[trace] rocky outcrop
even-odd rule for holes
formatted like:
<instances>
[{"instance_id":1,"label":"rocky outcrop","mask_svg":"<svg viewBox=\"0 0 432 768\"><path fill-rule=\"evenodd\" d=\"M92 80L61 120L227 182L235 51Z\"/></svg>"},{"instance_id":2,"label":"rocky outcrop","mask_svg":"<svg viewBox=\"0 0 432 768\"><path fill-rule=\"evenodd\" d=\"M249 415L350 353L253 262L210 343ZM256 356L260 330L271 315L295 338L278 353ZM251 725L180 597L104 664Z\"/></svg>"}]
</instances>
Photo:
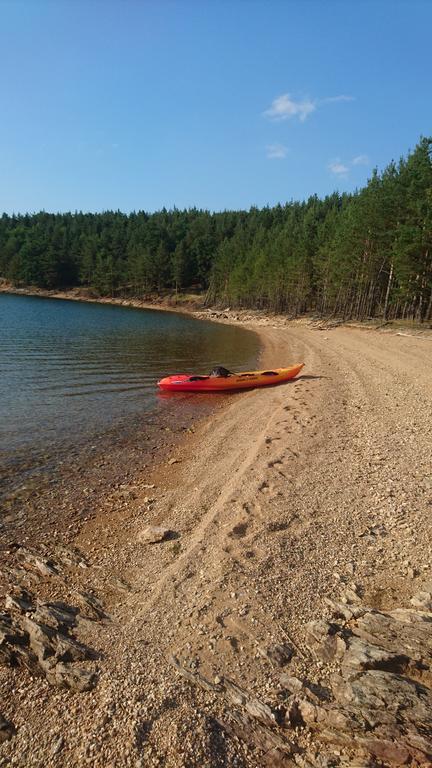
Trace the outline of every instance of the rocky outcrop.
<instances>
[{"instance_id":1,"label":"rocky outcrop","mask_svg":"<svg viewBox=\"0 0 432 768\"><path fill-rule=\"evenodd\" d=\"M34 674L43 674L50 684L79 691L90 690L96 684L96 676L94 672L75 666L73 663L98 658L93 650L79 642L72 633L79 620L79 609L60 602L41 602L24 590L17 589L15 594L8 594L5 603L6 610L0 616L0 663L7 664L13 667L24 666Z\"/></svg>"},{"instance_id":2,"label":"rocky outcrop","mask_svg":"<svg viewBox=\"0 0 432 768\"><path fill-rule=\"evenodd\" d=\"M327 619L314 622L307 627L306 641L311 657L311 666L321 670L319 683L285 672L280 673L278 694L274 701L261 701L229 680L219 677L216 682L211 682L175 659L171 660L181 675L213 694L225 697L230 713L224 727L262 752L260 764L271 766L303 766L307 768L326 768L332 766L382 767L399 766L424 767L432 765L432 613L424 608L430 606L432 591L428 586L411 600L412 607L383 612L363 606L354 592L343 596L341 602L326 601L331 613Z\"/></svg>"},{"instance_id":3,"label":"rocky outcrop","mask_svg":"<svg viewBox=\"0 0 432 768\"><path fill-rule=\"evenodd\" d=\"M51 685L79 691L88 691L94 687L97 679L93 664L88 668L81 663L96 660L99 654L76 638L76 633L80 620L98 621L108 618L101 603L94 594L74 589L67 579L72 569L86 569L88 564L80 551L74 548L57 547L54 557L49 555L44 547L34 550L17 545L13 563L5 572L9 587L4 603L4 609L0 614L0 663L11 667L28 669L32 674L44 676ZM42 600L37 596L41 589L52 582L56 591L73 593L75 606L61 600Z\"/></svg>"}]
</instances>

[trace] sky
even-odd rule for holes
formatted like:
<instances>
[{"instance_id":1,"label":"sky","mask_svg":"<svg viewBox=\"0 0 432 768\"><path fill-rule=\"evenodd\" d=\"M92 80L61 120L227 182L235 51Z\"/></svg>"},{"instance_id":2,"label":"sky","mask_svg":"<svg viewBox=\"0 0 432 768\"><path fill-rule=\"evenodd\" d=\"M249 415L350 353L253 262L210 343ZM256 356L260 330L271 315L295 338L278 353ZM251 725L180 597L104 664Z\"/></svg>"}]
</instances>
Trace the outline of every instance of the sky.
<instances>
[{"instance_id":1,"label":"sky","mask_svg":"<svg viewBox=\"0 0 432 768\"><path fill-rule=\"evenodd\" d=\"M375 166L381 169L413 148L421 135L432 135L432 85L430 47L432 0L181 0L0 0L0 212L135 210L196 207L217 210L258 207L363 187Z\"/></svg>"}]
</instances>

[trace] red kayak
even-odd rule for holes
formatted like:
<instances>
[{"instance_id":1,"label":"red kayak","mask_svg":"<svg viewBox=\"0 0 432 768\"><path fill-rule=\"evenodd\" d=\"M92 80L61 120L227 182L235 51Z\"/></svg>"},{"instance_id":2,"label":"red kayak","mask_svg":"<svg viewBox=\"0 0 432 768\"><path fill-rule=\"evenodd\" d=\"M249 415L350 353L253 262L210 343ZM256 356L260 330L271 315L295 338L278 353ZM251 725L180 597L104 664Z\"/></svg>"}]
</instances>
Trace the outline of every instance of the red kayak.
<instances>
[{"instance_id":1,"label":"red kayak","mask_svg":"<svg viewBox=\"0 0 432 768\"><path fill-rule=\"evenodd\" d=\"M178 374L166 377L158 382L158 386L164 391L193 392L209 392L232 391L273 385L289 381L298 375L305 364L301 363L287 368L278 368L267 370L248 372L223 376L194 375L190 374Z\"/></svg>"}]
</instances>

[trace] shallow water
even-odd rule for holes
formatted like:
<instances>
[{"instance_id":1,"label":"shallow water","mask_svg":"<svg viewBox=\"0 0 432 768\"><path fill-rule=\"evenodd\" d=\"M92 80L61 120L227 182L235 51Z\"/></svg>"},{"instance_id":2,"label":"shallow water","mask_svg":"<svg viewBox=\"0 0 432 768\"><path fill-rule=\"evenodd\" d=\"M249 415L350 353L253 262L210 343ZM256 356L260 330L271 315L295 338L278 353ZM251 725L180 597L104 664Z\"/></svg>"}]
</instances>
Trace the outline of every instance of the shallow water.
<instances>
[{"instance_id":1,"label":"shallow water","mask_svg":"<svg viewBox=\"0 0 432 768\"><path fill-rule=\"evenodd\" d=\"M159 394L155 385L162 376L177 372L208 372L217 364L236 370L247 369L255 364L258 353L258 342L255 334L240 328L196 320L182 314L41 298L0 294L0 490L4 493L35 469L54 464L68 454L109 432L130 429L147 414L152 420L167 408L172 409L172 398L166 399ZM177 396L178 408L190 410L194 417L209 406L208 396Z\"/></svg>"}]
</instances>

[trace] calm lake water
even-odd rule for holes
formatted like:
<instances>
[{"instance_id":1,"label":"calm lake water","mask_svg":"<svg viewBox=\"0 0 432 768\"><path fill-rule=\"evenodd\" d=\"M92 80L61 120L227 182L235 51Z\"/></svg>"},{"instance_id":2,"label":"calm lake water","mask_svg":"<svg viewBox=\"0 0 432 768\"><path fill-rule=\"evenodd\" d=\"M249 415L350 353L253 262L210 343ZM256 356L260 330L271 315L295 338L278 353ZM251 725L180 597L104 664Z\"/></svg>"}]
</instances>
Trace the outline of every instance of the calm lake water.
<instances>
[{"instance_id":1,"label":"calm lake water","mask_svg":"<svg viewBox=\"0 0 432 768\"><path fill-rule=\"evenodd\" d=\"M159 394L155 385L162 376L177 372L209 372L214 365L220 364L232 369L246 369L256 363L258 352L257 336L243 329L201 321L180 314L42 298L0 294L0 496L35 469L59 460L69 452L110 431L132 428L137 419L150 418L168 406L173 407L172 397L168 400ZM178 400L178 408L189 408L195 416L209 396L174 395Z\"/></svg>"}]
</instances>

